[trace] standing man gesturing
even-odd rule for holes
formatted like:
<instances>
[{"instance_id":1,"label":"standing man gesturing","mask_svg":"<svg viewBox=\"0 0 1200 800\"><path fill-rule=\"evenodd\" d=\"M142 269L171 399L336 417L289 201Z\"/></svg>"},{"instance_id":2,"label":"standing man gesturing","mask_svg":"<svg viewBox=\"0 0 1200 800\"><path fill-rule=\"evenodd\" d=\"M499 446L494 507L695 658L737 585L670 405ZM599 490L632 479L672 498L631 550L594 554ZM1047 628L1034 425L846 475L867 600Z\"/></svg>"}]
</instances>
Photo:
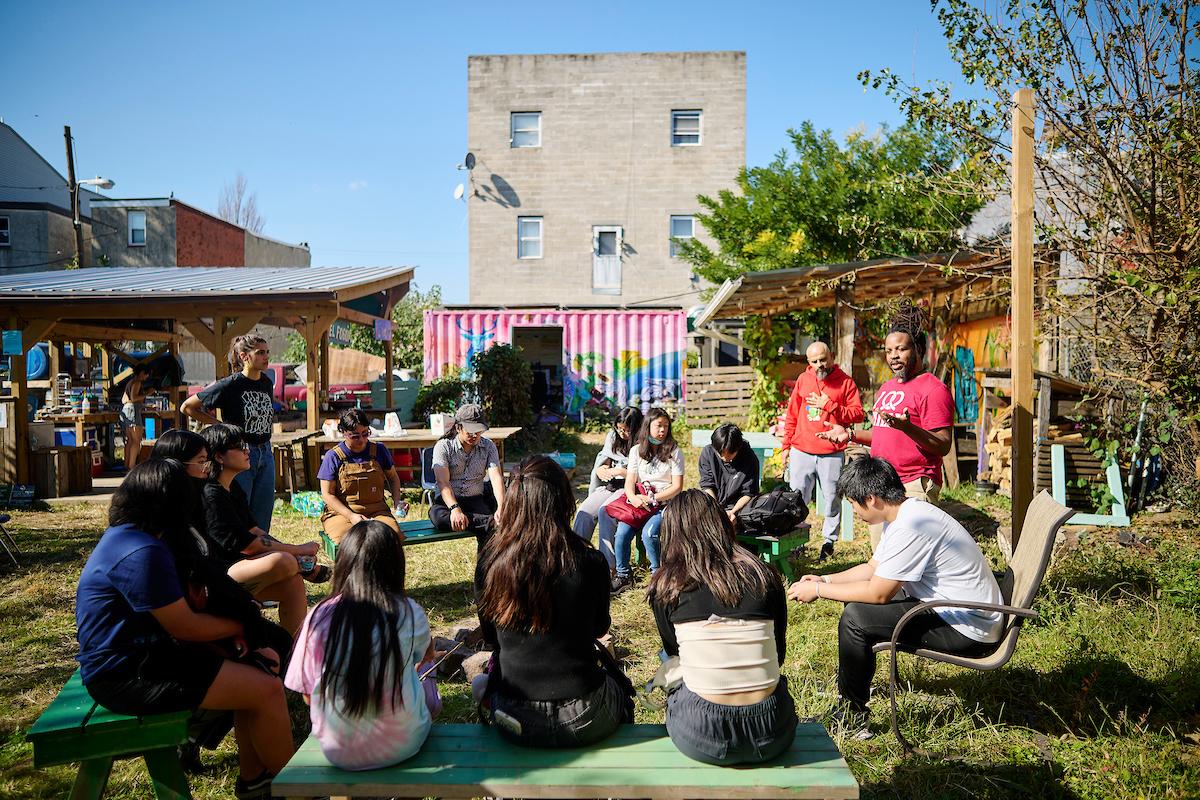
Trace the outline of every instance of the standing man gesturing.
<instances>
[{"instance_id":1,"label":"standing man gesturing","mask_svg":"<svg viewBox=\"0 0 1200 800\"><path fill-rule=\"evenodd\" d=\"M819 552L819 563L832 556L840 525L841 504L836 496L836 485L844 460L845 442L837 443L819 436L831 425L848 426L864 420L864 412L857 387L852 378L833 363L828 344L815 342L806 349L808 367L798 378L792 392L785 416L783 444L789 453L789 484L792 491L799 491L805 504L812 502L814 485L819 484L824 502L823 543Z\"/></svg>"},{"instance_id":2,"label":"standing man gesturing","mask_svg":"<svg viewBox=\"0 0 1200 800\"><path fill-rule=\"evenodd\" d=\"M953 432L954 404L952 396L944 383L928 372L925 364L926 338L920 327L918 312L910 308L894 316L885 340L885 358L894 376L878 389L872 414L872 430L856 431L835 423L818 436L836 444L855 442L870 445L872 456L884 459L894 467L902 482L907 496L934 503L940 494L942 459L951 449ZM884 528L882 522L870 525L872 548L877 547Z\"/></svg>"},{"instance_id":3,"label":"standing man gesturing","mask_svg":"<svg viewBox=\"0 0 1200 800\"><path fill-rule=\"evenodd\" d=\"M270 350L265 339L253 333L234 338L229 355L229 362L236 372L215 382L184 402L179 410L204 424L215 424L222 421L236 425L242 429L246 443L250 446L250 468L238 474L235 479L247 496L252 516L262 530L269 533L275 496L274 479L274 461L270 443L273 419L273 383L265 373L269 365ZM213 412L221 410L223 419L218 419ZM316 398L309 398L309 402L316 402Z\"/></svg>"}]
</instances>

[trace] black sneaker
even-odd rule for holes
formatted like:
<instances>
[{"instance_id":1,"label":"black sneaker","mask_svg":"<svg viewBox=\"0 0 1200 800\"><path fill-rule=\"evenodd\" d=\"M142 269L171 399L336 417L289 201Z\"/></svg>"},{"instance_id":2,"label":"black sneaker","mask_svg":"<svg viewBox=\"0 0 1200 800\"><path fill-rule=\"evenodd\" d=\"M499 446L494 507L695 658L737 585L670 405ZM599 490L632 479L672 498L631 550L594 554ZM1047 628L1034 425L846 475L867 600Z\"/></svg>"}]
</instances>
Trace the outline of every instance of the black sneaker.
<instances>
[{"instance_id":1,"label":"black sneaker","mask_svg":"<svg viewBox=\"0 0 1200 800\"><path fill-rule=\"evenodd\" d=\"M874 735L869 729L869 712L865 710L860 711L855 709L848 703L842 701L830 715L830 731L838 733L845 737L859 741L866 741L872 739Z\"/></svg>"},{"instance_id":2,"label":"black sneaker","mask_svg":"<svg viewBox=\"0 0 1200 800\"><path fill-rule=\"evenodd\" d=\"M274 776L268 771L264 770L258 777L246 780L239 777L235 784L235 797L239 800L269 800L271 796L271 782Z\"/></svg>"},{"instance_id":3,"label":"black sneaker","mask_svg":"<svg viewBox=\"0 0 1200 800\"><path fill-rule=\"evenodd\" d=\"M823 563L833 556L834 548L834 542L825 541L821 546L818 557L818 563Z\"/></svg>"},{"instance_id":4,"label":"black sneaker","mask_svg":"<svg viewBox=\"0 0 1200 800\"><path fill-rule=\"evenodd\" d=\"M619 575L612 579L610 587L610 592L611 596L617 596L631 588L633 584L631 576L625 576Z\"/></svg>"}]
</instances>

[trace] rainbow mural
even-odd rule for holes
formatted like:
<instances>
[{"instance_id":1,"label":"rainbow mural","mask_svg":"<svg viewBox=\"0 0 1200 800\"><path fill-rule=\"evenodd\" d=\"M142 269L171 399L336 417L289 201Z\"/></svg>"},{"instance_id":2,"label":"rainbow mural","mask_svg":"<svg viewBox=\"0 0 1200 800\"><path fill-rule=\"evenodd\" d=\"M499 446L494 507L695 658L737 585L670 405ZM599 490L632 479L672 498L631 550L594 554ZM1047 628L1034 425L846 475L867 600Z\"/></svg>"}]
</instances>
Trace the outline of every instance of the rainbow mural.
<instances>
[{"instance_id":1,"label":"rainbow mural","mask_svg":"<svg viewBox=\"0 0 1200 800\"><path fill-rule=\"evenodd\" d=\"M513 330L520 327L561 327L563 344L564 410L572 415L591 405L608 409L634 404L646 409L657 403L684 401L683 369L685 360L687 323L684 311L564 310L449 310L424 312L424 381L438 380L452 365L468 373L471 356L497 343L513 343Z\"/></svg>"}]
</instances>

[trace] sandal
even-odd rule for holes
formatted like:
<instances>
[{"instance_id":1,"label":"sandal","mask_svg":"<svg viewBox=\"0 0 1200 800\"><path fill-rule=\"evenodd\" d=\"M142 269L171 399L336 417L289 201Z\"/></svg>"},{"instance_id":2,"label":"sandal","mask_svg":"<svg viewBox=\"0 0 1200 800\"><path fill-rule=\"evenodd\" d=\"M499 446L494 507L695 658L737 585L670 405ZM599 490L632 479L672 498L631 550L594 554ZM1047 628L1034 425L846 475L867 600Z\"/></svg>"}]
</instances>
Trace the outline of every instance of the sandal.
<instances>
[{"instance_id":1,"label":"sandal","mask_svg":"<svg viewBox=\"0 0 1200 800\"><path fill-rule=\"evenodd\" d=\"M332 570L327 566L323 564L317 564L310 570L298 573L306 580L311 583L318 584L328 582L332 576Z\"/></svg>"}]
</instances>

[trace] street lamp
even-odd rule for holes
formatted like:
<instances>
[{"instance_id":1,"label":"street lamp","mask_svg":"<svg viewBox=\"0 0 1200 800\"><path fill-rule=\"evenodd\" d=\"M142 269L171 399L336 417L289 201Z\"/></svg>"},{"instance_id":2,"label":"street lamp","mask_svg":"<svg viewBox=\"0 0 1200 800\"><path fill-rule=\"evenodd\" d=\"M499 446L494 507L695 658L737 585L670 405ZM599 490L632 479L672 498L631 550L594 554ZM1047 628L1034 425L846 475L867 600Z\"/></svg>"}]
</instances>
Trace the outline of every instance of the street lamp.
<instances>
[{"instance_id":1,"label":"street lamp","mask_svg":"<svg viewBox=\"0 0 1200 800\"><path fill-rule=\"evenodd\" d=\"M68 167L68 185L72 207L73 222L76 244L76 262L79 267L85 267L83 253L83 238L79 210L79 186L93 186L107 190L115 187L115 182L107 178L98 177L76 181L71 132L69 126L64 126L64 130Z\"/></svg>"}]
</instances>

